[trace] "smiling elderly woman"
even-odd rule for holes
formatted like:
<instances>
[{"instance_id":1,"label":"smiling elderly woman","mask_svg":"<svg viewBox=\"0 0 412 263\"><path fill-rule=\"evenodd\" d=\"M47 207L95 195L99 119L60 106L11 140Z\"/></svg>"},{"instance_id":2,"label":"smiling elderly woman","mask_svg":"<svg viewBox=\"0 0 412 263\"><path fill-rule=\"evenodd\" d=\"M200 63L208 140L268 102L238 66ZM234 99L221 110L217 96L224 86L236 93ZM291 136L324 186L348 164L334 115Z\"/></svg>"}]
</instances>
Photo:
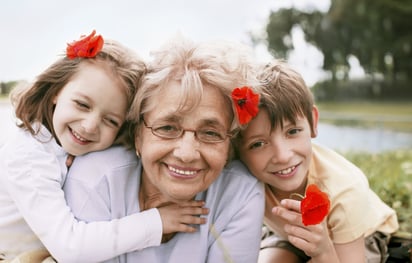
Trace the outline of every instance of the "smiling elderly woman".
<instances>
[{"instance_id":1,"label":"smiling elderly woman","mask_svg":"<svg viewBox=\"0 0 412 263\"><path fill-rule=\"evenodd\" d=\"M135 121L135 152L119 147L77 158L70 169L64 189L69 204L78 218L86 221L115 219L137 212L161 207L172 202L179 204L191 200L204 200L208 209L207 224L196 225L197 231L193 233L175 233L171 236L163 236L163 242L151 247L121 255L110 262L256 262L259 249L264 202L263 187L239 161L231 161L231 136L239 127L238 116L230 95L235 87L254 85L254 67L247 48L227 42L220 42L196 44L180 37L156 53L135 99L131 119ZM155 226L150 223L136 224L136 229L143 232L152 231Z\"/></svg>"}]
</instances>

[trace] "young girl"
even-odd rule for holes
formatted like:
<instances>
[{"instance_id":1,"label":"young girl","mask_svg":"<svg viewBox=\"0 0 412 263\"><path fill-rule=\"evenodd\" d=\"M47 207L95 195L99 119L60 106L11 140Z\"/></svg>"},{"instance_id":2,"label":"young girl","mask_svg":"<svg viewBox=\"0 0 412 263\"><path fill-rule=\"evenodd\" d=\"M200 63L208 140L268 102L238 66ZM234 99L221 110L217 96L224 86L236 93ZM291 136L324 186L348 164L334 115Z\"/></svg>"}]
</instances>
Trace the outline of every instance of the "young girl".
<instances>
[{"instance_id":1,"label":"young girl","mask_svg":"<svg viewBox=\"0 0 412 263\"><path fill-rule=\"evenodd\" d=\"M259 113L240 134L237 144L240 157L254 175L265 183L266 203L264 222L268 229L268 236L262 240L259 262L332 262L385 262L387 251L387 243L391 233L395 232L398 227L397 218L394 210L387 206L369 187L366 176L354 165L333 151L312 143L311 139L317 136L318 111L314 104L312 95L299 74L282 62L266 65L261 76L263 82ZM308 184L315 184L330 197L330 211L325 220L319 224L306 226L302 222L300 207L300 201L291 199L296 194L304 196Z\"/></svg>"},{"instance_id":2,"label":"young girl","mask_svg":"<svg viewBox=\"0 0 412 263\"><path fill-rule=\"evenodd\" d=\"M115 143L128 142L126 116L142 77L146 69L145 64L129 50L114 41L105 41L94 33L68 45L66 56L60 59L43 72L29 89L14 94L15 113L21 129L0 149L0 259L25 258L25 251L29 256L44 257L48 255L42 249L46 248L58 262L102 261L124 253L151 246L160 244L162 234L179 231L194 232L194 228L186 225L206 222L195 215L208 213L200 201L188 202L185 210L172 205L157 209L152 209L109 222L96 222L90 223L80 222L75 219L66 203L62 188L65 181L67 169L66 163L68 156L76 156L105 149ZM147 225L145 233L135 225Z\"/></svg>"}]
</instances>

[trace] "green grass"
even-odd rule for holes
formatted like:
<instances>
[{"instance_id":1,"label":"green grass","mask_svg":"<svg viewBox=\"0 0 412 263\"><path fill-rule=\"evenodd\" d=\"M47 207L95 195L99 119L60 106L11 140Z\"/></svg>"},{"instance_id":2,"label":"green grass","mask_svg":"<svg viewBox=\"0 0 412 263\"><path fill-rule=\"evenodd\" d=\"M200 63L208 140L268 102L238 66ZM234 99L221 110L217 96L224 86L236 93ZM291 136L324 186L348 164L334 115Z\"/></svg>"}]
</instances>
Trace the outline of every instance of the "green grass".
<instances>
[{"instance_id":1,"label":"green grass","mask_svg":"<svg viewBox=\"0 0 412 263\"><path fill-rule=\"evenodd\" d=\"M412 132L412 101L392 102L367 102L358 101L354 102L322 102L317 104L320 112L320 121L330 123L337 125L343 125L369 127L371 128L375 127L404 132Z\"/></svg>"},{"instance_id":2,"label":"green grass","mask_svg":"<svg viewBox=\"0 0 412 263\"><path fill-rule=\"evenodd\" d=\"M390 116L397 115L408 116L412 116L412 101L392 102L369 102L357 101L355 102L322 102L317 104L321 112L324 111L342 112L349 113L360 113L372 115L379 115Z\"/></svg>"},{"instance_id":3,"label":"green grass","mask_svg":"<svg viewBox=\"0 0 412 263\"><path fill-rule=\"evenodd\" d=\"M400 225L400 231L412 233L412 194L412 150L397 150L399 151L394 151L379 153L358 153L354 152L350 153L342 153L345 157L359 167L367 176L369 180L370 186L381 199L395 210L397 213Z\"/></svg>"}]
</instances>

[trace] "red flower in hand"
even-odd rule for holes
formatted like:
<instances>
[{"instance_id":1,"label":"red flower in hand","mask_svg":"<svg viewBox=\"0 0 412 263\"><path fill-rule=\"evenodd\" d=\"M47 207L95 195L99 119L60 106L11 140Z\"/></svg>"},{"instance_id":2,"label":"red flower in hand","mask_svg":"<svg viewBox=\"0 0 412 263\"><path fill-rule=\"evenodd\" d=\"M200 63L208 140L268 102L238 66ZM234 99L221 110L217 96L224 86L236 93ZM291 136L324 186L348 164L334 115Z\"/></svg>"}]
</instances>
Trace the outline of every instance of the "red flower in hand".
<instances>
[{"instance_id":1,"label":"red flower in hand","mask_svg":"<svg viewBox=\"0 0 412 263\"><path fill-rule=\"evenodd\" d=\"M305 226L318 224L324 220L325 216L329 213L330 205L330 201L326 193L322 192L315 184L312 184L307 187L306 194L305 198L301 202L301 207L302 221Z\"/></svg>"},{"instance_id":2,"label":"red flower in hand","mask_svg":"<svg viewBox=\"0 0 412 263\"><path fill-rule=\"evenodd\" d=\"M69 59L73 59L79 57L91 58L96 56L98 52L102 49L104 41L101 35L99 35L95 36L96 31L94 29L93 32L88 36L83 36L80 40L76 41L74 41L67 46L66 50L66 54Z\"/></svg>"},{"instance_id":3,"label":"red flower in hand","mask_svg":"<svg viewBox=\"0 0 412 263\"><path fill-rule=\"evenodd\" d=\"M236 109L239 121L242 125L247 123L255 116L256 116L259 110L258 106L259 100L259 95L254 93L253 90L246 86L241 88L235 88L232 92L232 98L234 102Z\"/></svg>"}]
</instances>

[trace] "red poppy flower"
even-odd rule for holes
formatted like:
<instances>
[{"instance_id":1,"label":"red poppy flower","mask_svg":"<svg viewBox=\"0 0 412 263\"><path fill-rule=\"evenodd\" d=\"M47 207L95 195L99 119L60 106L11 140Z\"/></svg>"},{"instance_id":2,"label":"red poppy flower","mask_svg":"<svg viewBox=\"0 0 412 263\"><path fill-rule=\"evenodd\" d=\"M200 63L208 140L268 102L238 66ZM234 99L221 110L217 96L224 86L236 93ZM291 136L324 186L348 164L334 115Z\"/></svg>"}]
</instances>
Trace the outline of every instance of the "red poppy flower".
<instances>
[{"instance_id":1,"label":"red poppy flower","mask_svg":"<svg viewBox=\"0 0 412 263\"><path fill-rule=\"evenodd\" d=\"M241 125L248 123L253 117L257 115L258 111L259 95L254 93L253 90L246 86L241 88L235 88L232 92L232 98L234 102L236 109L239 121Z\"/></svg>"},{"instance_id":2,"label":"red poppy flower","mask_svg":"<svg viewBox=\"0 0 412 263\"><path fill-rule=\"evenodd\" d=\"M67 46L66 50L66 54L69 59L73 59L79 57L91 58L96 56L98 52L102 49L104 41L101 35L99 35L95 36L96 31L94 29L93 32L88 36L82 36L81 40L75 41L74 41Z\"/></svg>"},{"instance_id":3,"label":"red poppy flower","mask_svg":"<svg viewBox=\"0 0 412 263\"><path fill-rule=\"evenodd\" d=\"M305 198L301 202L301 207L302 221L305 226L318 224L324 220L325 216L329 213L330 205L330 201L327 194L321 191L315 184L312 184L307 187Z\"/></svg>"}]
</instances>

